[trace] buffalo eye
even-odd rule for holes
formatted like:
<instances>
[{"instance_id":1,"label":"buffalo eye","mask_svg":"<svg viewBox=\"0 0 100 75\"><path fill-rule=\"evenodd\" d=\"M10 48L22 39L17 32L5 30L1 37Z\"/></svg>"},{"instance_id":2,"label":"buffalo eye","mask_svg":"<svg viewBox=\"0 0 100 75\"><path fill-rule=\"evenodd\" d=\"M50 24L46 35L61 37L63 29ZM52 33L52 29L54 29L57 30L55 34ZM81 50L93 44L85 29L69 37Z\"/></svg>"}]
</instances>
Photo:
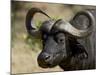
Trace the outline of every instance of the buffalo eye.
<instances>
[{"instance_id":1,"label":"buffalo eye","mask_svg":"<svg viewBox=\"0 0 100 75\"><path fill-rule=\"evenodd\" d=\"M59 43L64 43L65 41L65 35L62 33L58 33L55 38L56 42Z\"/></svg>"},{"instance_id":2,"label":"buffalo eye","mask_svg":"<svg viewBox=\"0 0 100 75\"><path fill-rule=\"evenodd\" d=\"M58 38L58 43L64 43L64 38Z\"/></svg>"}]
</instances>

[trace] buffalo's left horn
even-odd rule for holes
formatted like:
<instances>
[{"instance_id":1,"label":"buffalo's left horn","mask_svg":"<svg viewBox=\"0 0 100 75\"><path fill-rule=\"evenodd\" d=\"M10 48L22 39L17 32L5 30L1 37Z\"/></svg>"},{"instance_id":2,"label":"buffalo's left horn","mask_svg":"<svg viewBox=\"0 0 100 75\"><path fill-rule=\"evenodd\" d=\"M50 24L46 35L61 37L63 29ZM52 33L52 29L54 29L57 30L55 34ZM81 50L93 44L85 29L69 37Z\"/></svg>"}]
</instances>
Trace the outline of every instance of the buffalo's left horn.
<instances>
[{"instance_id":1,"label":"buffalo's left horn","mask_svg":"<svg viewBox=\"0 0 100 75\"><path fill-rule=\"evenodd\" d=\"M76 14L76 16L74 18L77 16L81 15L85 15L89 20L89 25L86 29L82 29L82 30L77 28L72 25L71 24L71 23L63 21L62 19L57 20L54 25L54 29L55 28L59 30L70 34L78 38L80 38L84 37L88 35L93 31L93 27L95 23L95 20L93 14L92 16L92 12L91 14L87 9L86 11L82 11Z\"/></svg>"},{"instance_id":2,"label":"buffalo's left horn","mask_svg":"<svg viewBox=\"0 0 100 75\"><path fill-rule=\"evenodd\" d=\"M41 32L36 28L35 23L33 23L33 26L32 27L31 20L32 20L32 17L34 19L34 16L36 13L40 13L48 17L49 19L50 17L45 13L41 10L39 8L31 8L28 12L26 16L26 28L29 34L35 36L38 35ZM34 22L34 21L33 21ZM34 26L34 27L33 26Z\"/></svg>"}]
</instances>

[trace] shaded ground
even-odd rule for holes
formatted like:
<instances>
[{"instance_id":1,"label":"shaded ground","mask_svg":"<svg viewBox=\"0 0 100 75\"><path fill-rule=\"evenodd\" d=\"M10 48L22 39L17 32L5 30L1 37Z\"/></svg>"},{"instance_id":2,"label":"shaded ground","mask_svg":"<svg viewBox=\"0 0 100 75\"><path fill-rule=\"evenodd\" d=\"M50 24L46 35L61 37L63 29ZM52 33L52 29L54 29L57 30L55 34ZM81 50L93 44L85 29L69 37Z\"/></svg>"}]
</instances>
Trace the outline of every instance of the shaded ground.
<instances>
[{"instance_id":1,"label":"shaded ground","mask_svg":"<svg viewBox=\"0 0 100 75\"><path fill-rule=\"evenodd\" d=\"M72 18L75 13L81 10L89 8L94 8L96 7L84 6L80 6L66 5L54 4L42 3L38 3L22 2L12 2L12 10L11 17L12 21L11 30L12 28L11 32L12 36L11 45L11 60L12 58L11 63L12 73L27 73L40 72L44 72L59 71L63 71L58 65L57 67L50 69L51 68L44 69L39 67L37 63L37 57L41 50L41 45L40 40L33 40L30 38L27 40L28 35L27 34L25 26L25 20L26 14L29 9L33 7L38 7L40 8L50 15L51 17L56 18L63 18L68 21L69 20ZM45 20L46 18L40 16L40 14L38 14L36 18L39 20Z\"/></svg>"}]
</instances>

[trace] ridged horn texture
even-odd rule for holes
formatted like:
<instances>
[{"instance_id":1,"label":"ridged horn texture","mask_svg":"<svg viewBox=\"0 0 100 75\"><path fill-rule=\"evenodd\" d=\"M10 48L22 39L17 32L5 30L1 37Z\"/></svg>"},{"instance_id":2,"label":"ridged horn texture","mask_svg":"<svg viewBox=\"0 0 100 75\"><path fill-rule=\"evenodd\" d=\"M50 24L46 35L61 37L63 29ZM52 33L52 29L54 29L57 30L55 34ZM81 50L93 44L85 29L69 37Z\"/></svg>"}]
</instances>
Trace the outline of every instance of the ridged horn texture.
<instances>
[{"instance_id":1,"label":"ridged horn texture","mask_svg":"<svg viewBox=\"0 0 100 75\"><path fill-rule=\"evenodd\" d=\"M26 26L27 32L31 35L35 36L39 34L41 32L36 28L35 23L33 23L34 26L32 28L31 20L34 19L34 15L37 13L40 13L48 17L49 19L50 17L48 15L38 8L31 8L28 12L26 16ZM32 21L34 22L34 20Z\"/></svg>"},{"instance_id":2,"label":"ridged horn texture","mask_svg":"<svg viewBox=\"0 0 100 75\"><path fill-rule=\"evenodd\" d=\"M73 21L76 17L77 16L83 15L87 17L89 20L89 25L86 29L82 29L82 30L77 28L72 25L71 24L71 23L63 21L62 19L57 20L54 25L54 29L55 28L61 31L65 32L74 36L74 37L81 38L88 36L93 30L93 25L94 27L95 21L94 16L91 14L93 13L91 13L87 10L83 11L82 11L78 13L77 13L73 19Z\"/></svg>"}]
</instances>

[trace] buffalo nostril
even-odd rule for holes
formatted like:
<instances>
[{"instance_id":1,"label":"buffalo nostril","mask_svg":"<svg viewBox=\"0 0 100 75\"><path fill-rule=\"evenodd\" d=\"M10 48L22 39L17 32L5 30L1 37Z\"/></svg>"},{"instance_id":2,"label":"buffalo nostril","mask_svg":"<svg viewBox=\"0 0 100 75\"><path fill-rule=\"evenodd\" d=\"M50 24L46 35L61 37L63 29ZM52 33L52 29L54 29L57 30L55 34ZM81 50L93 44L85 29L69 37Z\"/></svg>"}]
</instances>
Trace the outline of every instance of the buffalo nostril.
<instances>
[{"instance_id":1,"label":"buffalo nostril","mask_svg":"<svg viewBox=\"0 0 100 75\"><path fill-rule=\"evenodd\" d=\"M50 57L51 56L47 55L45 56L45 60L49 59Z\"/></svg>"},{"instance_id":2,"label":"buffalo nostril","mask_svg":"<svg viewBox=\"0 0 100 75\"><path fill-rule=\"evenodd\" d=\"M44 63L49 61L51 57L50 54L43 52L45 53L41 53L38 58L39 62L40 62Z\"/></svg>"}]
</instances>

